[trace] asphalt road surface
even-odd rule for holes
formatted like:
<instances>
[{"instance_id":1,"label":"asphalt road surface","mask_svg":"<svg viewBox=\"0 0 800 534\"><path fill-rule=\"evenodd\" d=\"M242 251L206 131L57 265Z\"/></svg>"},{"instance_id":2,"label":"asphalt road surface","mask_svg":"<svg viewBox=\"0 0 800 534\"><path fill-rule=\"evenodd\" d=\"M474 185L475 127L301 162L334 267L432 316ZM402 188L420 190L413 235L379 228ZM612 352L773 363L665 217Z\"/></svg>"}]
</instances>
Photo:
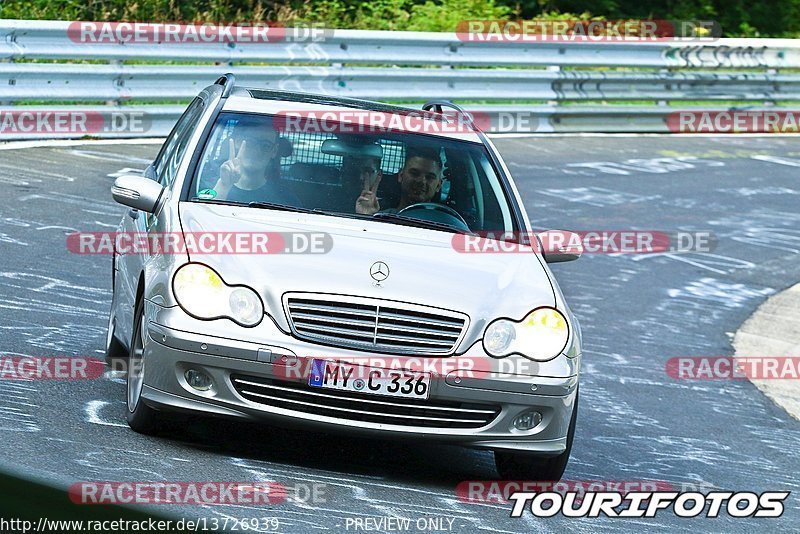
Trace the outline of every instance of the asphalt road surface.
<instances>
[{"instance_id":1,"label":"asphalt road surface","mask_svg":"<svg viewBox=\"0 0 800 534\"><path fill-rule=\"evenodd\" d=\"M765 298L800 280L800 140L796 137L597 137L506 138L496 141L512 170L535 227L580 230L714 231L719 243L714 253L639 255L590 255L552 268L583 328L585 351L577 432L566 481L659 481L680 489L696 486L736 491L792 490L781 519L679 519L668 509L653 519L629 519L509 518L510 505L461 503L454 492L459 481L496 478L491 454L447 445L369 440L217 420L191 420L159 438L140 436L125 426L125 385L121 375L90 381L0 382L0 435L3 467L46 476L65 487L76 481L274 481L288 485L323 484L325 503L308 504L300 495L273 507L215 506L160 506L159 511L179 518L278 518L282 532L356 531L352 519L393 516L412 519L439 519L454 532L514 532L677 531L750 532L757 528L788 531L800 529L800 424L774 405L746 380L677 381L664 371L670 356L733 355L729 337ZM0 150L0 355L102 357L110 291L110 257L70 254L65 236L74 231L113 231L125 210L110 199L111 174L125 168L144 168L159 148L156 144L90 145Z\"/></svg>"}]
</instances>

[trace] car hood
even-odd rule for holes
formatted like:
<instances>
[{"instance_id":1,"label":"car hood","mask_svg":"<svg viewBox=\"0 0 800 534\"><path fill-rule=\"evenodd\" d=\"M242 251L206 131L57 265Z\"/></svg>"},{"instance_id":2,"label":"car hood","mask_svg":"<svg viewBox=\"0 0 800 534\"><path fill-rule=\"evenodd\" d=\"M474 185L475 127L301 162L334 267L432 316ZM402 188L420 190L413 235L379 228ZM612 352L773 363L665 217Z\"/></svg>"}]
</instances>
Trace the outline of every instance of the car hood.
<instances>
[{"instance_id":1,"label":"car hood","mask_svg":"<svg viewBox=\"0 0 800 534\"><path fill-rule=\"evenodd\" d=\"M215 254L189 252L190 260L212 266L229 285L243 284L250 286L262 296L268 312L282 329L289 331L282 303L283 294L290 292L310 292L384 299L440 308L465 313L470 317L470 331L482 331L486 324L500 316L519 319L535 307L555 304L555 294L550 280L537 255L530 253L462 253L453 248L453 233L358 219L205 203L181 202L180 209L183 232L227 232L258 233L267 232L324 233L331 250L325 253ZM384 262L389 270L389 276L378 285L369 272L376 262Z\"/></svg>"}]
</instances>

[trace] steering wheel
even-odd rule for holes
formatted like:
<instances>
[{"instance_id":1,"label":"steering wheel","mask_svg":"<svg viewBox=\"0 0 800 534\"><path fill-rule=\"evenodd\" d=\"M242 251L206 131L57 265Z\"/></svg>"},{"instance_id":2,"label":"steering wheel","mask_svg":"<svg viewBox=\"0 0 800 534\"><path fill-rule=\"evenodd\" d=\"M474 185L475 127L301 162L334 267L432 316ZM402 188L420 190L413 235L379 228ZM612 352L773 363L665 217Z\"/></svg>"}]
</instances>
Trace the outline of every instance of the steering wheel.
<instances>
[{"instance_id":1,"label":"steering wheel","mask_svg":"<svg viewBox=\"0 0 800 534\"><path fill-rule=\"evenodd\" d=\"M462 228L470 232L469 226L465 220L457 211L450 207L445 205L433 202L420 202L408 206L398 211L398 215L412 216L418 218L426 220L431 220L435 222L441 222ZM407 213L413 211L420 212L414 215ZM442 220L442 215L446 219L452 219L455 221L447 220Z\"/></svg>"}]
</instances>

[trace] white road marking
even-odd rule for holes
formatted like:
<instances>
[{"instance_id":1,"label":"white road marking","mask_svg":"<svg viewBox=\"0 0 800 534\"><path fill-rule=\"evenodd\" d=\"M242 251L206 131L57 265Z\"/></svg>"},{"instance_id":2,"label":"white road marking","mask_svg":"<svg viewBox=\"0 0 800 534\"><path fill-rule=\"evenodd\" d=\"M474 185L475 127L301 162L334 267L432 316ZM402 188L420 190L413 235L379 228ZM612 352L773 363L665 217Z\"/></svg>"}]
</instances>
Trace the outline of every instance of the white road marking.
<instances>
[{"instance_id":1,"label":"white road marking","mask_svg":"<svg viewBox=\"0 0 800 534\"><path fill-rule=\"evenodd\" d=\"M767 155L756 155L751 157L751 159L772 163L795 167L800 167L800 159L793 158L789 158Z\"/></svg>"},{"instance_id":2,"label":"white road marking","mask_svg":"<svg viewBox=\"0 0 800 534\"><path fill-rule=\"evenodd\" d=\"M46 140L24 141L16 141L0 144L0 150L14 150L34 148L61 147L68 147L90 145L98 146L101 145L136 145L145 144L149 145L158 144L163 144L165 138L143 138L141 139L126 139L92 140Z\"/></svg>"},{"instance_id":3,"label":"white road marking","mask_svg":"<svg viewBox=\"0 0 800 534\"><path fill-rule=\"evenodd\" d=\"M101 400L93 400L86 403L84 407L85 421L94 424L106 426L110 426L127 428L128 424L117 423L103 420L99 414L102 409L110 404L109 402Z\"/></svg>"}]
</instances>

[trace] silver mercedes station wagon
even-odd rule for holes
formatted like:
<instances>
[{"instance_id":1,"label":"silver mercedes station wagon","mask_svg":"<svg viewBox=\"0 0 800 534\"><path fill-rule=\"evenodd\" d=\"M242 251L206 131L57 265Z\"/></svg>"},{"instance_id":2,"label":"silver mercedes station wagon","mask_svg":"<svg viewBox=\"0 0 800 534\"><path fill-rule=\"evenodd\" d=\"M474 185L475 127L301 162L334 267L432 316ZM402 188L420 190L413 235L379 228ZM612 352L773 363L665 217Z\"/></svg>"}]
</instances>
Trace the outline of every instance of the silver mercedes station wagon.
<instances>
[{"instance_id":1,"label":"silver mercedes station wagon","mask_svg":"<svg viewBox=\"0 0 800 534\"><path fill-rule=\"evenodd\" d=\"M443 441L494 451L498 472L503 479L560 480L569 458L576 423L581 352L580 330L547 264L577 258L581 252L547 244L532 229L516 187L497 150L468 113L444 100L413 109L359 100L239 87L227 74L199 94L178 121L152 164L140 175L118 176L111 191L115 200L128 207L116 234L112 276L113 297L108 326L107 358L127 362L127 422L134 431L157 433L166 412L187 412L380 437Z\"/></svg>"}]
</instances>

